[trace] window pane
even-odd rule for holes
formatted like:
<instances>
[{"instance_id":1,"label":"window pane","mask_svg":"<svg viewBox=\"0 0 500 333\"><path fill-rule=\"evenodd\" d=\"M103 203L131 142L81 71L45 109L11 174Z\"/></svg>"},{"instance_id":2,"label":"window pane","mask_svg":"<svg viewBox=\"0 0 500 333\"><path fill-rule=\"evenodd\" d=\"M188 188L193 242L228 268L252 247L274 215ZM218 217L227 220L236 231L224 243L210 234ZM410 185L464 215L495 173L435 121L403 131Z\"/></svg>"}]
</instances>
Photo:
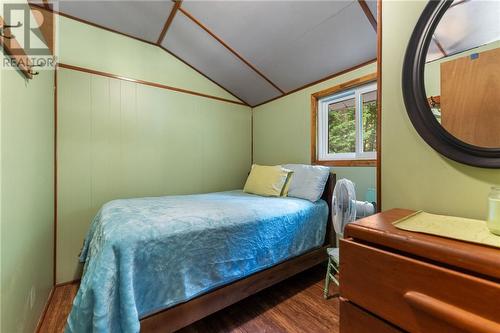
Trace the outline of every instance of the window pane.
<instances>
[{"instance_id":1,"label":"window pane","mask_svg":"<svg viewBox=\"0 0 500 333\"><path fill-rule=\"evenodd\" d=\"M362 132L363 152L376 152L376 140L377 118L377 95L376 91L373 91L362 94Z\"/></svg>"},{"instance_id":2,"label":"window pane","mask_svg":"<svg viewBox=\"0 0 500 333\"><path fill-rule=\"evenodd\" d=\"M351 153L355 152L356 131L355 128L355 98L344 100L344 101L333 103L328 105L328 153Z\"/></svg>"}]
</instances>

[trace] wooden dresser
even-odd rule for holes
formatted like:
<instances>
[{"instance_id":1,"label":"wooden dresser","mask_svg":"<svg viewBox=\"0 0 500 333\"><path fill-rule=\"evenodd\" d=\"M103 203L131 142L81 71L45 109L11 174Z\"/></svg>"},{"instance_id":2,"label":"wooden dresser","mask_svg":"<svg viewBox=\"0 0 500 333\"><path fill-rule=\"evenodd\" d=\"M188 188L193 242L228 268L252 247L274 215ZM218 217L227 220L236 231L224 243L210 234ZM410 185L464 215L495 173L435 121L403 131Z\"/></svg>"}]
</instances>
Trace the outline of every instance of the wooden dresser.
<instances>
[{"instance_id":1,"label":"wooden dresser","mask_svg":"<svg viewBox=\"0 0 500 333\"><path fill-rule=\"evenodd\" d=\"M413 212L408 210L394 209L358 221L346 227L345 236L340 245L341 260L340 265L340 293L341 297L340 314L340 333L377 332L411 332L434 333L457 332L500 333L500 249L483 246L422 234L398 230L391 223Z\"/></svg>"}]
</instances>

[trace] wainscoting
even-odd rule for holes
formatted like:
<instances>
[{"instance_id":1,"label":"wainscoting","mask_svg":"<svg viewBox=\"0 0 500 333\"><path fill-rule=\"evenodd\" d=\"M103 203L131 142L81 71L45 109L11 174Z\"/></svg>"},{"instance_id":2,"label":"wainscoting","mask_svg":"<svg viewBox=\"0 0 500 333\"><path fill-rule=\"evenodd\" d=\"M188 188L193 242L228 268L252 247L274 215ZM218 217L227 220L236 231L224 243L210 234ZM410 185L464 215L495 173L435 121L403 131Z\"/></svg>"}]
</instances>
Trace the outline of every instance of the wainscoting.
<instances>
[{"instance_id":1,"label":"wainscoting","mask_svg":"<svg viewBox=\"0 0 500 333\"><path fill-rule=\"evenodd\" d=\"M103 204L111 200L123 198L212 192L242 188L251 164L251 112L249 107L229 102L183 93L145 84L73 69L59 68L57 74L57 228L56 284L78 279L80 274L77 257L92 219Z\"/></svg>"}]
</instances>

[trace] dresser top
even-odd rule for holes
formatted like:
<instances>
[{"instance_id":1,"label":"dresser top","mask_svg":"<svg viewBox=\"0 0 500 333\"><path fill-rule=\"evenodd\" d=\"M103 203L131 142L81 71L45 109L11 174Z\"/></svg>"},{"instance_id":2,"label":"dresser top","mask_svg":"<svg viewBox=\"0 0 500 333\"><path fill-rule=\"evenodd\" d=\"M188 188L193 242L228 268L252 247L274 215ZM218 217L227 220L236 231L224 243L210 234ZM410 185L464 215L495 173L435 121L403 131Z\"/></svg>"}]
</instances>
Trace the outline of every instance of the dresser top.
<instances>
[{"instance_id":1,"label":"dresser top","mask_svg":"<svg viewBox=\"0 0 500 333\"><path fill-rule=\"evenodd\" d=\"M388 248L432 262L436 262L481 276L492 278L500 282L500 249L426 234L397 229L392 223L415 212L403 209L392 209L354 222L346 226L344 237Z\"/></svg>"}]
</instances>

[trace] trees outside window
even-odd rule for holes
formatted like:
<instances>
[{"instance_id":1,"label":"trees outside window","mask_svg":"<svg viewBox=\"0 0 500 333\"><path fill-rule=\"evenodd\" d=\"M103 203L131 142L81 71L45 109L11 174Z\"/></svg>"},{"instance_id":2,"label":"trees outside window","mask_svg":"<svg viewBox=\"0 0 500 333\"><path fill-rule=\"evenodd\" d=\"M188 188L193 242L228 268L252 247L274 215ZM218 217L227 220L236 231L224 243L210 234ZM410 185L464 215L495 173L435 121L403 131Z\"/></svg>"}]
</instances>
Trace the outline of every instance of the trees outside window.
<instances>
[{"instance_id":1,"label":"trees outside window","mask_svg":"<svg viewBox=\"0 0 500 333\"><path fill-rule=\"evenodd\" d=\"M338 92L332 95L326 96L318 100L318 160L366 159L376 159L377 103L376 83L372 83L349 90Z\"/></svg>"}]
</instances>

